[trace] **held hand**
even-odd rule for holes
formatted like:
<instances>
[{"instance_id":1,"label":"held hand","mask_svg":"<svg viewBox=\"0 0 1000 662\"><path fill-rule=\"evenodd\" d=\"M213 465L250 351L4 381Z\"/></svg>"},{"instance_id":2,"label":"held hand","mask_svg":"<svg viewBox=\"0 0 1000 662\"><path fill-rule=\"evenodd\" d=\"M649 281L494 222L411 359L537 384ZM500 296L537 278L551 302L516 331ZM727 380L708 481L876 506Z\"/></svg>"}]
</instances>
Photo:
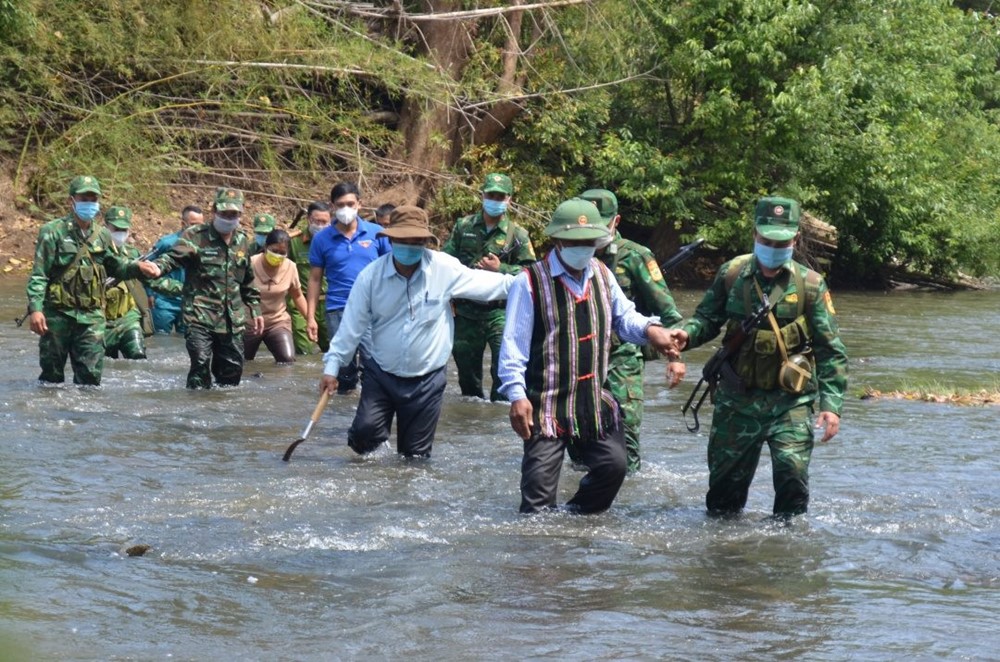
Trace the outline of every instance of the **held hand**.
<instances>
[{"instance_id":1,"label":"held hand","mask_svg":"<svg viewBox=\"0 0 1000 662\"><path fill-rule=\"evenodd\" d=\"M512 428L517 435L523 440L528 440L531 436L531 426L533 415L533 408L530 402L526 397L511 403L509 417Z\"/></svg>"},{"instance_id":2,"label":"held hand","mask_svg":"<svg viewBox=\"0 0 1000 662\"><path fill-rule=\"evenodd\" d=\"M159 266L152 262L146 261L141 261L137 264L143 276L150 279L158 278L161 274Z\"/></svg>"},{"instance_id":3,"label":"held hand","mask_svg":"<svg viewBox=\"0 0 1000 662\"><path fill-rule=\"evenodd\" d=\"M487 254L475 265L479 268L488 271L497 272L501 263L500 259L497 255L491 254Z\"/></svg>"},{"instance_id":4,"label":"held hand","mask_svg":"<svg viewBox=\"0 0 1000 662\"><path fill-rule=\"evenodd\" d=\"M689 338L688 333L682 329L675 328L667 330L672 342L678 351L684 350L687 346ZM670 358L676 358L675 356Z\"/></svg>"},{"instance_id":5,"label":"held hand","mask_svg":"<svg viewBox=\"0 0 1000 662\"><path fill-rule=\"evenodd\" d=\"M339 382L335 376L324 374L321 379L320 386L320 393L325 391L331 395L337 394L336 393Z\"/></svg>"},{"instance_id":6,"label":"held hand","mask_svg":"<svg viewBox=\"0 0 1000 662\"><path fill-rule=\"evenodd\" d=\"M48 330L47 321L44 314L40 311L36 311L31 313L28 318L29 320L29 325L32 332L40 336L45 334Z\"/></svg>"},{"instance_id":7,"label":"held hand","mask_svg":"<svg viewBox=\"0 0 1000 662\"><path fill-rule=\"evenodd\" d=\"M662 353L672 360L679 358L679 348L676 344L671 331L661 326L650 325L646 331L648 341L650 346Z\"/></svg>"},{"instance_id":8,"label":"held hand","mask_svg":"<svg viewBox=\"0 0 1000 662\"><path fill-rule=\"evenodd\" d=\"M307 324L307 336L311 342L318 342L318 324L314 318L310 318Z\"/></svg>"},{"instance_id":9,"label":"held hand","mask_svg":"<svg viewBox=\"0 0 1000 662\"><path fill-rule=\"evenodd\" d=\"M840 417L832 412L825 411L820 413L816 420L815 428L818 429L824 426L825 430L821 443L826 443L838 433Z\"/></svg>"},{"instance_id":10,"label":"held hand","mask_svg":"<svg viewBox=\"0 0 1000 662\"><path fill-rule=\"evenodd\" d=\"M253 332L255 336L259 336L263 335L264 329L264 319L261 315L257 317L253 318L252 324L253 326Z\"/></svg>"},{"instance_id":11,"label":"held hand","mask_svg":"<svg viewBox=\"0 0 1000 662\"><path fill-rule=\"evenodd\" d=\"M686 367L685 363L678 361L671 361L667 366L668 387L671 389L675 388L683 379L686 374Z\"/></svg>"}]
</instances>

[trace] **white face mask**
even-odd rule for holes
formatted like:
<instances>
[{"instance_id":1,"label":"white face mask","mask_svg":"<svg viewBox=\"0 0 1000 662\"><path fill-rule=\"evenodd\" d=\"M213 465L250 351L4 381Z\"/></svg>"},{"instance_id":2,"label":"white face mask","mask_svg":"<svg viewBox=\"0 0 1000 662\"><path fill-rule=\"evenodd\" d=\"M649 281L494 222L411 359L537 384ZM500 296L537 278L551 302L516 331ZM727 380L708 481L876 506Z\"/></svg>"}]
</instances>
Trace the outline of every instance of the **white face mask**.
<instances>
[{"instance_id":1,"label":"white face mask","mask_svg":"<svg viewBox=\"0 0 1000 662\"><path fill-rule=\"evenodd\" d=\"M111 238L116 246L119 247L123 246L127 239L129 234L128 231L110 231Z\"/></svg>"},{"instance_id":2,"label":"white face mask","mask_svg":"<svg viewBox=\"0 0 1000 662\"><path fill-rule=\"evenodd\" d=\"M335 220L342 225L350 225L357 217L357 210L352 207L341 207L335 211Z\"/></svg>"},{"instance_id":3,"label":"white face mask","mask_svg":"<svg viewBox=\"0 0 1000 662\"><path fill-rule=\"evenodd\" d=\"M328 224L321 224L323 225L311 223L308 226L310 235L314 237L322 230L328 226Z\"/></svg>"}]
</instances>

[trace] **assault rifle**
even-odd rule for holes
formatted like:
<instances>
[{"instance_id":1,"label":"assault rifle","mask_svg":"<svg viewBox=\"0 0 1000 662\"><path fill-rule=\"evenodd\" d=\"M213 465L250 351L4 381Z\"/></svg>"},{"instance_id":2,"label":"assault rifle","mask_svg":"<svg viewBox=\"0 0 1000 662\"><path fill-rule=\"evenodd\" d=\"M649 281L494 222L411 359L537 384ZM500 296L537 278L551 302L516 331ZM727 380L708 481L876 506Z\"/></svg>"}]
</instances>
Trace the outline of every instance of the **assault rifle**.
<instances>
[{"instance_id":1,"label":"assault rifle","mask_svg":"<svg viewBox=\"0 0 1000 662\"><path fill-rule=\"evenodd\" d=\"M705 238L699 238L691 243L681 247L676 254L675 254L660 266L660 271L666 273L692 257L693 257L701 245L705 242Z\"/></svg>"},{"instance_id":2,"label":"assault rifle","mask_svg":"<svg viewBox=\"0 0 1000 662\"><path fill-rule=\"evenodd\" d=\"M771 307L767 296L763 295L761 304L742 321L739 327L705 364L702 371L702 376L681 411L688 431L693 433L699 430L698 412L706 397L715 390L721 379L739 379L729 362L729 358L736 354L753 330L762 324L770 313ZM690 408L693 418L693 425L687 424L686 415ZM692 404L704 384L705 388L696 403Z\"/></svg>"},{"instance_id":3,"label":"assault rifle","mask_svg":"<svg viewBox=\"0 0 1000 662\"><path fill-rule=\"evenodd\" d=\"M509 245L505 246L500 252L496 254L502 264L510 255L515 253L521 246L521 240L516 237L512 239Z\"/></svg>"}]
</instances>

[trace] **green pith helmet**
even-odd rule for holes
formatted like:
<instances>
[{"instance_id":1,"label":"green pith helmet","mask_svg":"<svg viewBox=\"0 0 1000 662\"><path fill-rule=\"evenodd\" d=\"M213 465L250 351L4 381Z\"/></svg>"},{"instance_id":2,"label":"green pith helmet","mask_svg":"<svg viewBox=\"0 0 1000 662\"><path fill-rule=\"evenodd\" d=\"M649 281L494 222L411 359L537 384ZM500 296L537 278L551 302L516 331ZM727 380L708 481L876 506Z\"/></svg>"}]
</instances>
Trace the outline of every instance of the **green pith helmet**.
<instances>
[{"instance_id":1,"label":"green pith helmet","mask_svg":"<svg viewBox=\"0 0 1000 662\"><path fill-rule=\"evenodd\" d=\"M487 175L480 191L484 193L495 192L499 192L509 196L513 195L513 185L510 177L501 173L492 173Z\"/></svg>"},{"instance_id":2,"label":"green pith helmet","mask_svg":"<svg viewBox=\"0 0 1000 662\"><path fill-rule=\"evenodd\" d=\"M259 213L254 216L253 221L253 229L256 234L267 234L276 228L277 221L273 215L265 213Z\"/></svg>"},{"instance_id":3,"label":"green pith helmet","mask_svg":"<svg viewBox=\"0 0 1000 662\"><path fill-rule=\"evenodd\" d=\"M592 202L597 208L606 226L618 213L618 203L616 195L612 191L605 189L590 189L581 194L579 197L585 200Z\"/></svg>"},{"instance_id":4,"label":"green pith helmet","mask_svg":"<svg viewBox=\"0 0 1000 662\"><path fill-rule=\"evenodd\" d=\"M111 206L105 213L104 218L106 225L122 230L127 230L131 227L132 213L128 207L122 206Z\"/></svg>"},{"instance_id":5,"label":"green pith helmet","mask_svg":"<svg viewBox=\"0 0 1000 662\"><path fill-rule=\"evenodd\" d=\"M602 219L597 208L592 202L579 198L573 198L562 203L557 207L544 231L546 235L556 239L575 240L595 240L608 235L607 222Z\"/></svg>"},{"instance_id":6,"label":"green pith helmet","mask_svg":"<svg viewBox=\"0 0 1000 662\"><path fill-rule=\"evenodd\" d=\"M241 190L229 188L221 187L217 189L214 201L216 211L243 211L244 196Z\"/></svg>"},{"instance_id":7,"label":"green pith helmet","mask_svg":"<svg viewBox=\"0 0 1000 662\"><path fill-rule=\"evenodd\" d=\"M800 210L798 202L790 198L774 197L766 197L759 200L756 205L755 214L755 226L758 233L766 239L774 241L787 241L795 238L799 228Z\"/></svg>"},{"instance_id":8,"label":"green pith helmet","mask_svg":"<svg viewBox=\"0 0 1000 662\"><path fill-rule=\"evenodd\" d=\"M72 196L82 193L93 193L101 196L101 190L99 182L95 177L89 176L77 176L72 179L69 185L69 195Z\"/></svg>"}]
</instances>

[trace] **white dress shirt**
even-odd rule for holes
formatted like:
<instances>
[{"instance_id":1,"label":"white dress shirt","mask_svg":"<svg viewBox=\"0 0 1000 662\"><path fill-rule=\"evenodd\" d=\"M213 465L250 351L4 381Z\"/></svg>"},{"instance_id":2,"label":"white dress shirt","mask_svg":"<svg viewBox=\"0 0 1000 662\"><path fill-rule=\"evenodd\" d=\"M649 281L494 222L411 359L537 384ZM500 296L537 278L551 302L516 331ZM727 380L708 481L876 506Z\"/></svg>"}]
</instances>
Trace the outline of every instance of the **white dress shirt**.
<instances>
[{"instance_id":1,"label":"white dress shirt","mask_svg":"<svg viewBox=\"0 0 1000 662\"><path fill-rule=\"evenodd\" d=\"M518 275L508 294L506 309L506 319L498 365L498 376L501 382L499 391L512 402L526 398L526 388L525 373L529 357L534 321L534 305L527 272ZM622 340L641 345L647 344L646 328L651 324L659 324L659 317L647 317L637 312L634 303L625 296L613 274L609 274L610 293L612 313L612 328ZM593 258L582 273L582 281L578 281L566 270L553 249L547 256L553 277L559 281L576 297L582 297L586 292L594 268L601 264Z\"/></svg>"},{"instance_id":2,"label":"white dress shirt","mask_svg":"<svg viewBox=\"0 0 1000 662\"><path fill-rule=\"evenodd\" d=\"M460 298L485 302L505 298L515 277L490 271L469 269L452 256L426 248L420 264L408 280L397 272L391 254L381 256L362 270L351 289L341 323L324 358L324 375L336 376L340 368L351 360L366 329L371 328L371 356L383 371L401 377L413 377L425 375L444 366L452 353L454 328L451 299Z\"/></svg>"}]
</instances>

